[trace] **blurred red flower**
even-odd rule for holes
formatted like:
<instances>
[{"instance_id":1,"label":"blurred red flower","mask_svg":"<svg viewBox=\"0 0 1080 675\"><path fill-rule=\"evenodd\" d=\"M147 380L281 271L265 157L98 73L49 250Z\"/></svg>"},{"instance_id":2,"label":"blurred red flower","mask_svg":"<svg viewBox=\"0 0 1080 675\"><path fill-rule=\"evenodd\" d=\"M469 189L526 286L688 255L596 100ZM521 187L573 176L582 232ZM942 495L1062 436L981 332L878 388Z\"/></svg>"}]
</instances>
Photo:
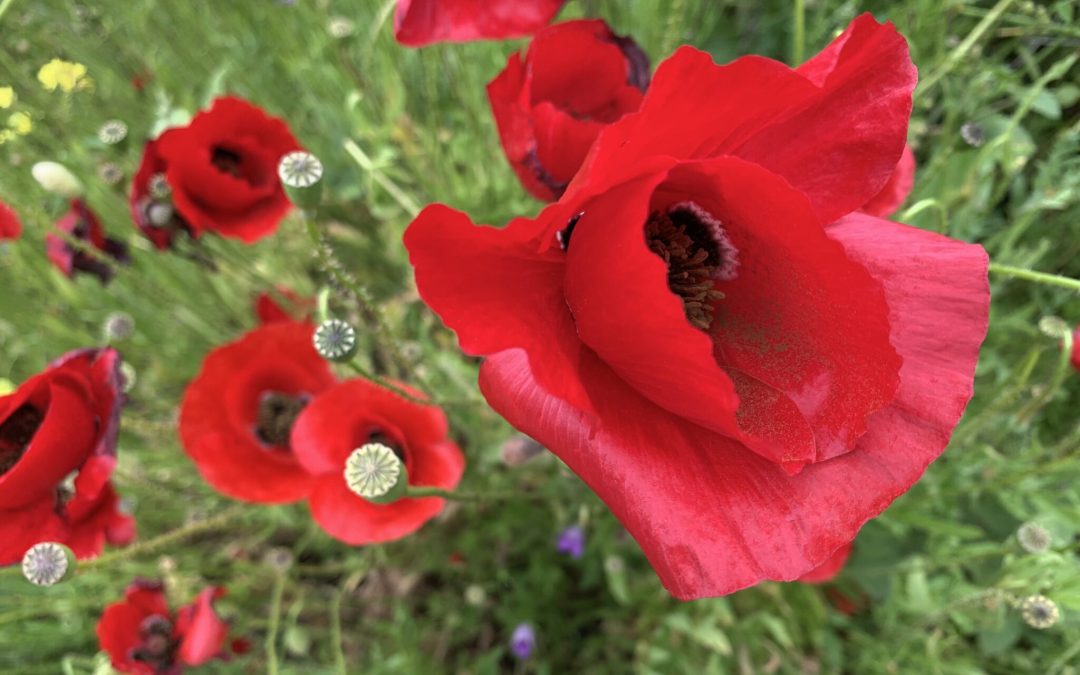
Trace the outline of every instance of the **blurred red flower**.
<instances>
[{"instance_id":1,"label":"blurred red flower","mask_svg":"<svg viewBox=\"0 0 1080 675\"><path fill-rule=\"evenodd\" d=\"M705 53L684 46L659 67L639 110L606 127L563 197L533 218L516 218L504 230L474 226L466 215L438 204L423 210L405 234L421 296L457 332L464 351L488 356L480 371L480 386L489 403L516 427L556 453L600 495L638 541L667 588L680 599L722 595L767 579L794 580L820 566L918 478L944 448L972 393L974 368L988 320L987 258L982 248L856 212L884 187L902 155L916 74L904 37L866 14L798 70L754 55L718 67Z\"/></svg>"},{"instance_id":2,"label":"blurred red flower","mask_svg":"<svg viewBox=\"0 0 1080 675\"><path fill-rule=\"evenodd\" d=\"M298 418L292 432L292 447L300 463L315 479L309 502L314 520L331 536L353 545L391 541L413 533L442 510L445 500L438 498L403 498L388 504L375 504L349 490L344 475L346 461L353 450L367 443L377 442L390 447L405 464L410 485L452 489L457 485L464 470L464 457L456 445L449 440L446 417L439 408L409 401L382 387L365 380L356 379L343 382L317 396Z\"/></svg>"},{"instance_id":3,"label":"blurred red flower","mask_svg":"<svg viewBox=\"0 0 1080 675\"><path fill-rule=\"evenodd\" d=\"M284 304L279 303L275 298L275 294L268 292L262 292L257 296L254 307L255 313L261 324L265 324L283 321L301 321L309 319L315 308L315 302L313 298L303 297L291 289L284 286L278 286L274 289L277 296L284 300Z\"/></svg>"},{"instance_id":4,"label":"blurred red flower","mask_svg":"<svg viewBox=\"0 0 1080 675\"><path fill-rule=\"evenodd\" d=\"M142 229L153 224L146 209L139 208L149 194L157 205L172 205L175 221L166 221L166 227L183 228L196 237L207 231L250 243L273 233L291 206L278 177L277 167L282 156L301 147L284 121L270 116L254 105L236 97L219 97L210 108L195 115L188 125L167 130L147 146L141 166L132 187L131 202L136 222ZM168 187L160 198L150 192L152 176L163 173ZM158 239L148 233L159 247Z\"/></svg>"},{"instance_id":5,"label":"blurred red flower","mask_svg":"<svg viewBox=\"0 0 1080 675\"><path fill-rule=\"evenodd\" d=\"M546 201L558 199L581 165L593 142L603 127L638 109L650 78L648 58L631 38L616 36L602 20L576 20L545 27L535 35L524 58L518 52L512 55L505 69L486 88L506 156L526 189L537 198Z\"/></svg>"},{"instance_id":6,"label":"blurred red flower","mask_svg":"<svg viewBox=\"0 0 1080 675\"><path fill-rule=\"evenodd\" d=\"M16 563L33 544L48 540L68 545L79 559L99 555L105 543L126 544L134 537L134 520L120 512L117 498L109 481L116 462L116 445L122 396L119 381L119 355L112 349L71 351L7 395L0 397L0 565Z\"/></svg>"},{"instance_id":7,"label":"blurred red flower","mask_svg":"<svg viewBox=\"0 0 1080 675\"><path fill-rule=\"evenodd\" d=\"M1073 343L1071 355L1071 364L1080 372L1080 325L1074 330L1073 337Z\"/></svg>"},{"instance_id":8,"label":"blurred red flower","mask_svg":"<svg viewBox=\"0 0 1080 675\"><path fill-rule=\"evenodd\" d=\"M530 34L548 23L558 12L566 0L398 0L394 17L395 38L403 45L417 47L439 42L464 42L481 39L503 39L519 37Z\"/></svg>"},{"instance_id":9,"label":"blurred red flower","mask_svg":"<svg viewBox=\"0 0 1080 675\"><path fill-rule=\"evenodd\" d=\"M876 217L886 218L893 214L905 201L913 188L916 168L915 158L911 146L905 145L900 159L891 175L882 190L869 201L860 208L862 212Z\"/></svg>"},{"instance_id":10,"label":"blurred red flower","mask_svg":"<svg viewBox=\"0 0 1080 675\"><path fill-rule=\"evenodd\" d=\"M127 264L129 259L127 247L122 241L106 236L103 228L97 216L82 199L74 199L68 212L55 223L54 228L91 248L96 249L101 255L95 255L79 249L70 244L63 236L53 232L48 233L45 238L47 255L52 264L70 279L76 272L86 272L98 277L102 283L107 283L115 274L114 264ZM105 261L102 257L108 258L115 262Z\"/></svg>"},{"instance_id":11,"label":"blurred red flower","mask_svg":"<svg viewBox=\"0 0 1080 675\"><path fill-rule=\"evenodd\" d=\"M22 230L21 222L16 212L8 205L0 200L0 241L9 240L15 240L20 237Z\"/></svg>"},{"instance_id":12,"label":"blurred red flower","mask_svg":"<svg viewBox=\"0 0 1080 675\"><path fill-rule=\"evenodd\" d=\"M213 605L215 600L225 595L225 588L209 587L203 590L192 603L182 607L173 615L170 611L161 583L138 579L126 588L124 600L106 606L98 623L96 631L101 649L109 654L113 668L121 672L142 675L174 675L183 671L185 666L198 666L217 658L229 658L224 648L229 626L216 615Z\"/></svg>"},{"instance_id":13,"label":"blurred red flower","mask_svg":"<svg viewBox=\"0 0 1080 675\"><path fill-rule=\"evenodd\" d=\"M162 158L158 150L158 141L152 139L146 143L140 165L133 179L129 199L129 205L135 225L160 251L172 247L174 238L180 233L192 234L192 229L173 206L171 192L166 176L166 163Z\"/></svg>"},{"instance_id":14,"label":"blurred red flower","mask_svg":"<svg viewBox=\"0 0 1080 675\"><path fill-rule=\"evenodd\" d=\"M335 379L326 362L317 354L312 343L314 325L298 322L277 322L258 327L236 341L214 349L206 358L199 373L186 389L180 409L179 432L185 450L207 482L223 494L249 502L272 503L292 502L305 498L311 490L312 480L298 462L289 439L293 423L314 396L334 383Z\"/></svg>"}]
</instances>

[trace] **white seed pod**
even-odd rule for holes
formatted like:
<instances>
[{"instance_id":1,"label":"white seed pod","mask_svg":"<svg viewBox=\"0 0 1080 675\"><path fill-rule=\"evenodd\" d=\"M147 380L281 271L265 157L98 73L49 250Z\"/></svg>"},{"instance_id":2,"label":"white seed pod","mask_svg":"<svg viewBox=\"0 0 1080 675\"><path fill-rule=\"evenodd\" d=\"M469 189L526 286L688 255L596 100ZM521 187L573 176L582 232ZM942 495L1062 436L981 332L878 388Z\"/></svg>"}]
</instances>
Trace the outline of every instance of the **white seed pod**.
<instances>
[{"instance_id":1,"label":"white seed pod","mask_svg":"<svg viewBox=\"0 0 1080 675\"><path fill-rule=\"evenodd\" d=\"M52 586L64 579L72 568L73 554L66 546L52 542L44 542L33 545L24 555L22 562L22 570L26 579L37 586Z\"/></svg>"},{"instance_id":2,"label":"white seed pod","mask_svg":"<svg viewBox=\"0 0 1080 675\"><path fill-rule=\"evenodd\" d=\"M156 227L166 227L172 220L175 212L173 207L170 203L156 202L149 205L146 211L148 221L151 226Z\"/></svg>"},{"instance_id":3,"label":"white seed pod","mask_svg":"<svg viewBox=\"0 0 1080 675\"><path fill-rule=\"evenodd\" d=\"M352 326L339 319L328 319L320 324L313 335L313 344L319 355L328 360L340 362L350 360L357 350L357 342L356 333Z\"/></svg>"},{"instance_id":4,"label":"white seed pod","mask_svg":"<svg viewBox=\"0 0 1080 675\"><path fill-rule=\"evenodd\" d=\"M124 173L121 167L114 163L110 162L104 162L97 167L97 174L100 180L108 185L117 185L124 179Z\"/></svg>"},{"instance_id":5,"label":"white seed pod","mask_svg":"<svg viewBox=\"0 0 1080 675\"><path fill-rule=\"evenodd\" d=\"M70 199L79 198L84 192L84 188L81 182L73 173L60 163L51 161L42 161L34 164L31 169L32 177L48 192Z\"/></svg>"},{"instance_id":6,"label":"white seed pod","mask_svg":"<svg viewBox=\"0 0 1080 675\"><path fill-rule=\"evenodd\" d=\"M171 198L172 190L164 173L155 173L150 178L148 182L147 189L151 197L157 200L167 200Z\"/></svg>"},{"instance_id":7,"label":"white seed pod","mask_svg":"<svg viewBox=\"0 0 1080 675\"><path fill-rule=\"evenodd\" d=\"M1049 532L1045 528L1038 524L1033 522L1026 522L1019 527L1017 531L1017 538L1022 548L1028 552L1035 554L1044 552L1049 549L1052 543L1052 538Z\"/></svg>"},{"instance_id":8,"label":"white seed pod","mask_svg":"<svg viewBox=\"0 0 1080 675\"><path fill-rule=\"evenodd\" d=\"M297 188L307 188L319 182L323 174L323 166L320 160L314 155L305 151L293 151L283 156L278 165L278 175L284 185Z\"/></svg>"},{"instance_id":9,"label":"white seed pod","mask_svg":"<svg viewBox=\"0 0 1080 675\"><path fill-rule=\"evenodd\" d=\"M329 34L336 39L343 39L352 35L355 30L355 26L354 22L347 18L341 16L337 16L330 19L327 28Z\"/></svg>"},{"instance_id":10,"label":"white seed pod","mask_svg":"<svg viewBox=\"0 0 1080 675\"><path fill-rule=\"evenodd\" d=\"M1061 339L1070 332L1070 327L1064 320L1056 316L1045 316L1040 318L1038 324L1039 330L1047 336L1052 338Z\"/></svg>"},{"instance_id":11,"label":"white seed pod","mask_svg":"<svg viewBox=\"0 0 1080 675\"><path fill-rule=\"evenodd\" d=\"M353 451L346 461L344 475L347 486L354 493L366 499L375 499L389 496L399 486L402 493L407 481L403 480L404 470L403 464L391 448L381 443L368 443Z\"/></svg>"},{"instance_id":12,"label":"white seed pod","mask_svg":"<svg viewBox=\"0 0 1080 675\"><path fill-rule=\"evenodd\" d=\"M97 133L98 139L103 143L109 145L114 145L121 142L127 137L128 131L127 125L122 120L113 119L102 124Z\"/></svg>"},{"instance_id":13,"label":"white seed pod","mask_svg":"<svg viewBox=\"0 0 1080 675\"><path fill-rule=\"evenodd\" d=\"M108 342L123 340L127 339L133 334L135 327L134 319L126 312L111 312L105 319L102 325L102 331L105 338Z\"/></svg>"},{"instance_id":14,"label":"white seed pod","mask_svg":"<svg viewBox=\"0 0 1080 675\"><path fill-rule=\"evenodd\" d=\"M1024 621L1031 627L1042 630L1049 628L1056 624L1060 618L1060 612L1055 602L1041 595L1035 595L1024 598L1021 604L1021 614Z\"/></svg>"}]
</instances>

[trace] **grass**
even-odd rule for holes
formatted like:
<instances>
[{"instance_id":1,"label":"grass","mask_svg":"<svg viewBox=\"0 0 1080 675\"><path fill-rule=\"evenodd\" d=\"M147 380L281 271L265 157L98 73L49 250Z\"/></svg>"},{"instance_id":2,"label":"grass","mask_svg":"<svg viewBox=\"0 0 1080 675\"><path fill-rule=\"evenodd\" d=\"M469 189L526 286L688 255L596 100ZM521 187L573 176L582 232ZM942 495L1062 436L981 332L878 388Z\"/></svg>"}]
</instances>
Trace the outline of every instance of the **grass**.
<instances>
[{"instance_id":1,"label":"grass","mask_svg":"<svg viewBox=\"0 0 1080 675\"><path fill-rule=\"evenodd\" d=\"M919 484L861 532L850 565L831 587L768 583L728 597L683 604L667 596L632 540L584 485L551 457L511 470L499 461L498 448L512 431L483 404L475 385L475 364L457 352L453 336L418 303L400 238L415 206L441 200L493 225L539 209L518 185L502 157L483 89L522 41L401 49L392 39L387 1L341 0L199 2L6 0L0 4L0 86L13 86L35 129L0 146L0 195L23 213L26 233L0 253L0 376L19 383L64 350L102 343L101 323L113 311L132 315L137 331L117 346L138 375L124 418L117 483L139 521L140 545L111 553L57 588L35 589L11 571L0 572L0 672L100 673L94 627L99 613L135 575L163 577L177 605L207 582L230 587L220 609L256 648L207 672L363 673L703 673L1076 673L1080 657L1080 419L1077 414L1080 379L1061 359L1058 342L1038 330L1043 316L1080 320L1076 283L1060 284L1026 272L1080 279L1080 10L1071 2L935 0L799 1L571 0L562 16L603 16L618 32L636 37L655 63L682 42L707 49L721 62L752 52L780 59L816 52L860 10L894 22L908 38L922 77L909 134L920 165L915 190L898 219L986 246L994 263L992 321L978 370L975 398L950 447ZM411 378L439 397L470 460L462 490L536 490L543 500L458 504L415 536L390 545L355 549L333 542L312 525L304 506L235 508L205 485L181 451L175 433L175 406L206 352L254 325L252 298L277 283L310 295L327 283L326 262L316 258L302 222L289 219L273 238L251 247L207 237L197 252L217 262L216 275L180 254L158 254L134 233L122 184L112 187L95 178L100 163L114 162L131 177L144 137L225 90L245 97L283 118L325 165L329 202L319 219L335 257L385 314L389 335L362 334L363 349L399 349L410 359ZM43 256L43 235L65 206L33 184L28 166L44 158L61 161L83 178L110 234L129 241L135 262L104 289L91 278L63 279ZM37 68L56 56L87 65L94 88L69 94L45 91L36 81ZM1042 632L1023 624L1015 599L1038 592L1061 607L1062 622ZM506 649L511 631L522 620L537 626L540 648L528 666L515 666ZM579 520L588 523L587 555L575 562L552 550L557 531ZM1015 529L1028 520L1045 525L1053 534L1053 550L1033 556L1018 546ZM97 127L115 117L131 128L129 143L117 149L95 141ZM336 311L360 320L360 308L347 292L332 296ZM289 547L295 560L285 572L265 561L275 547ZM336 15L353 21L353 35L334 40L326 27ZM849 617L835 608L837 591L856 600L859 610ZM135 75L148 81L142 93L131 86Z\"/></svg>"}]
</instances>

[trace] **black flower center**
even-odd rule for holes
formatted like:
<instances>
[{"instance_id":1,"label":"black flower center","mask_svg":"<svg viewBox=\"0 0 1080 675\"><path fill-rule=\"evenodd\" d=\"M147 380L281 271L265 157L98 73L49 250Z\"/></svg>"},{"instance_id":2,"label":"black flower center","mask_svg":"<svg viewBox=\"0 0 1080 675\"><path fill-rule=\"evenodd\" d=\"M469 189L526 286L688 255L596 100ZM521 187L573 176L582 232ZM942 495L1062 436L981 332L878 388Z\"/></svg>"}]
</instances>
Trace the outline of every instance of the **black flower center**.
<instances>
[{"instance_id":1,"label":"black flower center","mask_svg":"<svg viewBox=\"0 0 1080 675\"><path fill-rule=\"evenodd\" d=\"M734 278L738 264L737 252L728 240L719 220L693 202L683 202L650 214L645 225L646 242L650 250L664 261L668 268L667 282L670 290L680 297L683 303L685 315L692 325L701 330L708 330L714 320L715 302L725 296L714 287L717 280Z\"/></svg>"},{"instance_id":2,"label":"black flower center","mask_svg":"<svg viewBox=\"0 0 1080 675\"><path fill-rule=\"evenodd\" d=\"M242 157L238 153L225 147L219 146L214 146L212 153L211 162L218 170L236 177L242 177L241 168Z\"/></svg>"},{"instance_id":3,"label":"black flower center","mask_svg":"<svg viewBox=\"0 0 1080 675\"><path fill-rule=\"evenodd\" d=\"M288 447L292 427L296 419L309 402L306 396L297 396L276 392L268 392L263 394L259 404L256 421L255 434L263 444L273 447Z\"/></svg>"},{"instance_id":4,"label":"black flower center","mask_svg":"<svg viewBox=\"0 0 1080 675\"><path fill-rule=\"evenodd\" d=\"M0 475L4 474L14 467L25 453L31 441L44 419L44 414L30 403L25 403L11 413L0 425Z\"/></svg>"},{"instance_id":5,"label":"black flower center","mask_svg":"<svg viewBox=\"0 0 1080 675\"><path fill-rule=\"evenodd\" d=\"M175 654L179 645L178 641L173 638L173 624L166 618L159 615L152 615L144 620L140 627L141 642L131 653L132 659L149 665L157 672L168 672L175 661Z\"/></svg>"},{"instance_id":6,"label":"black flower center","mask_svg":"<svg viewBox=\"0 0 1080 675\"><path fill-rule=\"evenodd\" d=\"M376 427L369 434L366 443L372 443L381 444L389 448L402 462L406 462L406 456L404 451L399 445L397 441L382 430Z\"/></svg>"}]
</instances>

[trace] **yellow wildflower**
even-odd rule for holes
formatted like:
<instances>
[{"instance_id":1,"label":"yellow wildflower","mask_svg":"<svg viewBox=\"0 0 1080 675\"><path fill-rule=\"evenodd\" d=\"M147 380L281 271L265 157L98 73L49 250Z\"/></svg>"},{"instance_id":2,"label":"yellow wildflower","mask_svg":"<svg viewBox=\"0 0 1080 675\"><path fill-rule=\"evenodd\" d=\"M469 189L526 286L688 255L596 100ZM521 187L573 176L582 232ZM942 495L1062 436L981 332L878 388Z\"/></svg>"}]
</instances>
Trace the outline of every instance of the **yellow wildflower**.
<instances>
[{"instance_id":1,"label":"yellow wildflower","mask_svg":"<svg viewBox=\"0 0 1080 675\"><path fill-rule=\"evenodd\" d=\"M87 69L83 64L65 61L55 58L41 67L37 75L38 79L47 90L53 91L59 88L66 92L70 92L77 88L84 88L88 85L84 80L86 79Z\"/></svg>"},{"instance_id":2,"label":"yellow wildflower","mask_svg":"<svg viewBox=\"0 0 1080 675\"><path fill-rule=\"evenodd\" d=\"M0 144L7 142L14 139L16 137L13 131L6 129L2 129L0 132Z\"/></svg>"},{"instance_id":3,"label":"yellow wildflower","mask_svg":"<svg viewBox=\"0 0 1080 675\"><path fill-rule=\"evenodd\" d=\"M12 87L0 87L0 109L5 109L11 106L16 98Z\"/></svg>"},{"instance_id":4,"label":"yellow wildflower","mask_svg":"<svg viewBox=\"0 0 1080 675\"><path fill-rule=\"evenodd\" d=\"M29 115L23 112L16 112L9 116L8 121L8 125L16 134L23 135L29 134L33 127L32 121Z\"/></svg>"}]
</instances>

